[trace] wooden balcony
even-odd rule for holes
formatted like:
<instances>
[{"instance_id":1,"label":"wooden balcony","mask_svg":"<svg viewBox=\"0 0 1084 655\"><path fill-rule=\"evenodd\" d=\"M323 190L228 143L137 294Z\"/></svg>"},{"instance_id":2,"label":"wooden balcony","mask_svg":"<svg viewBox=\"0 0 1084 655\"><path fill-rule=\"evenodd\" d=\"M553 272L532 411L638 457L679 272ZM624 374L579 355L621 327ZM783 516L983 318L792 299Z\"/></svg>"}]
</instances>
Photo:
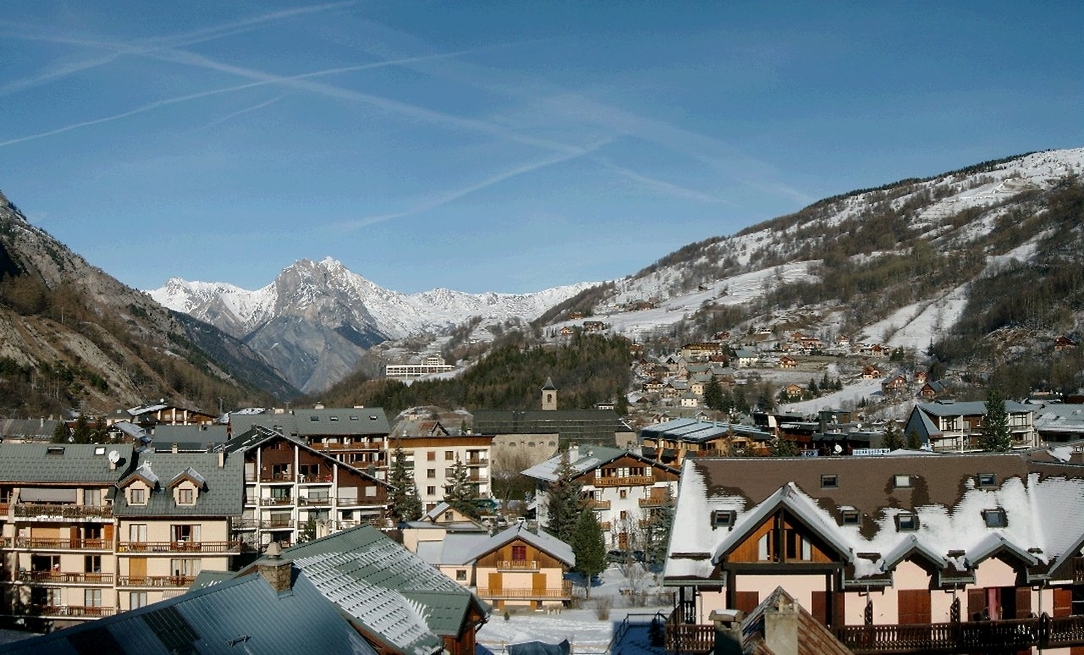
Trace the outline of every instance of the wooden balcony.
<instances>
[{"instance_id":1,"label":"wooden balcony","mask_svg":"<svg viewBox=\"0 0 1084 655\"><path fill-rule=\"evenodd\" d=\"M586 499L585 502L585 507L590 509L599 510L609 510L611 506L611 501L607 500L602 500Z\"/></svg>"},{"instance_id":2,"label":"wooden balcony","mask_svg":"<svg viewBox=\"0 0 1084 655\"><path fill-rule=\"evenodd\" d=\"M489 464L489 459L473 456L463 459L464 464L468 466L484 466Z\"/></svg>"},{"instance_id":3,"label":"wooden balcony","mask_svg":"<svg viewBox=\"0 0 1084 655\"><path fill-rule=\"evenodd\" d=\"M260 474L259 481L263 483L290 483L294 482L296 476L292 473L274 473L270 474Z\"/></svg>"},{"instance_id":4,"label":"wooden balcony","mask_svg":"<svg viewBox=\"0 0 1084 655\"><path fill-rule=\"evenodd\" d=\"M261 506L278 506L293 505L293 498L289 497L266 497L258 499Z\"/></svg>"},{"instance_id":5,"label":"wooden balcony","mask_svg":"<svg viewBox=\"0 0 1084 655\"><path fill-rule=\"evenodd\" d=\"M83 585L96 584L111 585L113 581L113 573L75 572L66 572L48 570L44 571L18 571L17 580L21 582L34 583L61 584L79 584Z\"/></svg>"},{"instance_id":6,"label":"wooden balcony","mask_svg":"<svg viewBox=\"0 0 1084 655\"><path fill-rule=\"evenodd\" d=\"M107 550L111 549L111 543L103 539L88 539L70 538L66 539L26 537L15 537L14 548L41 550Z\"/></svg>"},{"instance_id":7,"label":"wooden balcony","mask_svg":"<svg viewBox=\"0 0 1084 655\"><path fill-rule=\"evenodd\" d=\"M655 480L654 476L626 476L622 477L610 476L604 477L595 477L593 484L602 487L611 486L642 486L654 484Z\"/></svg>"},{"instance_id":8,"label":"wooden balcony","mask_svg":"<svg viewBox=\"0 0 1084 655\"><path fill-rule=\"evenodd\" d=\"M657 498L653 497L641 498L638 502L640 508L651 508L669 506L673 505L673 500L668 500L662 497Z\"/></svg>"},{"instance_id":9,"label":"wooden balcony","mask_svg":"<svg viewBox=\"0 0 1084 655\"><path fill-rule=\"evenodd\" d=\"M1036 618L946 623L883 625L854 625L829 628L841 642L856 655L871 655L885 653L986 653L1027 651L1031 649L1063 648L1084 645L1084 616L1075 616L1052 618L1044 614ZM711 653L714 649L715 633L713 625L675 623L673 614L665 627L665 650L683 653Z\"/></svg>"},{"instance_id":10,"label":"wooden balcony","mask_svg":"<svg viewBox=\"0 0 1084 655\"><path fill-rule=\"evenodd\" d=\"M671 621L666 626L664 636L664 648L668 651L683 653L710 653L714 651L715 641L715 630L713 625L691 624L675 624Z\"/></svg>"},{"instance_id":11,"label":"wooden balcony","mask_svg":"<svg viewBox=\"0 0 1084 655\"><path fill-rule=\"evenodd\" d=\"M222 542L171 541L173 542L121 542L118 546L117 553L146 553L150 554L159 553L234 553L240 552L240 542L227 541Z\"/></svg>"},{"instance_id":12,"label":"wooden balcony","mask_svg":"<svg viewBox=\"0 0 1084 655\"><path fill-rule=\"evenodd\" d=\"M299 506L330 506L332 502L331 497L325 496L306 497L302 496L297 499Z\"/></svg>"},{"instance_id":13,"label":"wooden balcony","mask_svg":"<svg viewBox=\"0 0 1084 655\"><path fill-rule=\"evenodd\" d=\"M45 605L43 606L32 606L29 611L32 615L56 617L97 618L108 616L113 616L116 612L115 608L111 607L95 606L57 606Z\"/></svg>"},{"instance_id":14,"label":"wooden balcony","mask_svg":"<svg viewBox=\"0 0 1084 655\"><path fill-rule=\"evenodd\" d=\"M111 506L86 506L70 504L52 503L15 503L14 508L16 517L26 517L41 520L66 520L89 519L111 519L113 515Z\"/></svg>"},{"instance_id":15,"label":"wooden balcony","mask_svg":"<svg viewBox=\"0 0 1084 655\"><path fill-rule=\"evenodd\" d=\"M168 576L140 576L136 577L126 576L122 576L118 578L118 586L125 587L175 588L188 588L195 580L195 576L173 575Z\"/></svg>"},{"instance_id":16,"label":"wooden balcony","mask_svg":"<svg viewBox=\"0 0 1084 655\"><path fill-rule=\"evenodd\" d=\"M551 599L570 600L572 596L572 590L571 581L565 580L560 588L535 589L525 588L502 588L492 589L479 587L476 594L481 598L489 600L542 600Z\"/></svg>"},{"instance_id":17,"label":"wooden balcony","mask_svg":"<svg viewBox=\"0 0 1084 655\"><path fill-rule=\"evenodd\" d=\"M1073 581L1075 584L1084 583L1084 557L1077 557L1072 559L1073 573Z\"/></svg>"},{"instance_id":18,"label":"wooden balcony","mask_svg":"<svg viewBox=\"0 0 1084 655\"><path fill-rule=\"evenodd\" d=\"M535 561L511 560L513 561L498 561L496 567L499 570L524 570L537 571L539 567L539 563Z\"/></svg>"}]
</instances>

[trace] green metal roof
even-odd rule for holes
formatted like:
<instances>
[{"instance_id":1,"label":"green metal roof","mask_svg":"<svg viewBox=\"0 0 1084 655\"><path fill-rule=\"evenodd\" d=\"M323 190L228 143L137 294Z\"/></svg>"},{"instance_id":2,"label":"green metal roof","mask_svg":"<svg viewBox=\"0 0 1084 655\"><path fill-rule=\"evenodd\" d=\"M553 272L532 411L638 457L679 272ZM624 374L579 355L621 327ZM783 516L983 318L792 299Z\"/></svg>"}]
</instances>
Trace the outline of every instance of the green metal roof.
<instances>
[{"instance_id":1,"label":"green metal roof","mask_svg":"<svg viewBox=\"0 0 1084 655\"><path fill-rule=\"evenodd\" d=\"M178 453L145 451L137 454L138 462L136 467L125 472L124 478L132 477L141 466L144 472L148 469L157 477L158 483L154 491L148 495L146 505L128 505L125 493L117 493L114 503L114 515L121 517L160 516L237 516L242 513L244 491L243 457L223 453L223 465L219 467L219 453ZM182 475L194 479L189 468L206 482L197 494L194 505L178 505L169 486L169 482Z\"/></svg>"},{"instance_id":2,"label":"green metal roof","mask_svg":"<svg viewBox=\"0 0 1084 655\"><path fill-rule=\"evenodd\" d=\"M0 482L68 484L114 484L133 459L133 446L129 444L62 444L40 443L5 443L0 446ZM110 451L116 451L119 458L116 467L111 467L109 456Z\"/></svg>"}]
</instances>

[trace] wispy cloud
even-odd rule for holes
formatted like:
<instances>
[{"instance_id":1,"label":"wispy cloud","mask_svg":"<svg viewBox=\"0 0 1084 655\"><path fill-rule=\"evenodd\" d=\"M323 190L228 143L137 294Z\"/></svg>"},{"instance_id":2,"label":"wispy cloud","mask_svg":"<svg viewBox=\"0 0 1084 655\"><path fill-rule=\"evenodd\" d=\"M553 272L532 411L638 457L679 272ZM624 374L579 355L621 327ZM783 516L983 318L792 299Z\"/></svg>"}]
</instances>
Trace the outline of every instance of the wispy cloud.
<instances>
[{"instance_id":1,"label":"wispy cloud","mask_svg":"<svg viewBox=\"0 0 1084 655\"><path fill-rule=\"evenodd\" d=\"M707 193L638 173L628 168L613 163L605 159L594 158L627 178L656 191L679 198L706 203L721 203L733 206L738 206L737 204Z\"/></svg>"},{"instance_id":2,"label":"wispy cloud","mask_svg":"<svg viewBox=\"0 0 1084 655\"><path fill-rule=\"evenodd\" d=\"M289 86L291 82L314 78L401 64L406 60L367 63L353 66L339 67L284 77L268 75L263 79L243 84L204 91L151 102L129 110L108 116L74 123L49 130L0 142L0 147L13 145L123 119L172 105L188 102L208 97L276 84ZM457 53L447 53L431 57L452 57ZM412 61L418 58L408 58Z\"/></svg>"},{"instance_id":3,"label":"wispy cloud","mask_svg":"<svg viewBox=\"0 0 1084 655\"><path fill-rule=\"evenodd\" d=\"M0 97L43 84L86 70L109 64L126 55L143 55L162 49L186 47L257 29L263 25L304 15L348 7L357 4L354 0L346 2L336 2L282 10L199 29L181 34L159 37L128 43L45 32L32 25L26 25L0 19L0 37L107 50L110 54L67 63L32 77L14 81L0 86Z\"/></svg>"},{"instance_id":4,"label":"wispy cloud","mask_svg":"<svg viewBox=\"0 0 1084 655\"><path fill-rule=\"evenodd\" d=\"M197 128L192 131L203 131L224 123L238 116L264 108L273 104L281 100L291 94L283 94L252 106L232 112Z\"/></svg>"},{"instance_id":5,"label":"wispy cloud","mask_svg":"<svg viewBox=\"0 0 1084 655\"><path fill-rule=\"evenodd\" d=\"M588 156L607 144L609 140L598 142L570 153L544 160L529 163L492 176L474 184L444 194L416 205L403 211L371 216L339 223L335 226L347 232L390 220L421 214L497 184L505 180L578 158Z\"/></svg>"}]
</instances>

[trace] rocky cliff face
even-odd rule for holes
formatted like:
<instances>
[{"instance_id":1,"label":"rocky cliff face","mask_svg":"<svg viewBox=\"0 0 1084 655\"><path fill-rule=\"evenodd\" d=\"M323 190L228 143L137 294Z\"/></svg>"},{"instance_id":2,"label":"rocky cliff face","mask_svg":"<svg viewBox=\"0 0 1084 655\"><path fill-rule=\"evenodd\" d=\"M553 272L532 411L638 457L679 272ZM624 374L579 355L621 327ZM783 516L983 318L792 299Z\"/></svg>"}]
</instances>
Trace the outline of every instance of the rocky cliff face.
<instances>
[{"instance_id":1,"label":"rocky cliff face","mask_svg":"<svg viewBox=\"0 0 1084 655\"><path fill-rule=\"evenodd\" d=\"M30 224L17 208L0 194L0 356L6 371L0 390L7 401L0 405L0 415L60 414L80 406L91 412L107 412L139 403L148 398L167 398L176 403L203 408L218 407L218 398L255 401L273 395L288 396L297 392L251 350L213 327L187 318L183 321L142 292L130 288L96 268L42 230ZM249 380L262 382L262 389L249 384Z\"/></svg>"}]
</instances>

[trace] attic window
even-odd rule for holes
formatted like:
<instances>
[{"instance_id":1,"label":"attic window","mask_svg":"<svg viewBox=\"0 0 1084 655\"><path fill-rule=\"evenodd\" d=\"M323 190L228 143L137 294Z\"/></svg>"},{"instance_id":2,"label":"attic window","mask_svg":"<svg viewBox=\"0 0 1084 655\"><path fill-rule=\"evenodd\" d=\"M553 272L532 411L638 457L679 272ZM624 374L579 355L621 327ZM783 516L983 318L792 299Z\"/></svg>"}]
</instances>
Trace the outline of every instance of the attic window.
<instances>
[{"instance_id":1,"label":"attic window","mask_svg":"<svg viewBox=\"0 0 1084 655\"><path fill-rule=\"evenodd\" d=\"M131 488L129 491L129 504L134 505L146 505L147 503L146 490L142 488Z\"/></svg>"},{"instance_id":2,"label":"attic window","mask_svg":"<svg viewBox=\"0 0 1084 655\"><path fill-rule=\"evenodd\" d=\"M338 421L339 419L339 417L334 415L329 417L329 421Z\"/></svg>"},{"instance_id":3,"label":"attic window","mask_svg":"<svg viewBox=\"0 0 1084 655\"><path fill-rule=\"evenodd\" d=\"M46 454L49 455L63 455L65 450L63 446L51 446L47 447Z\"/></svg>"},{"instance_id":4,"label":"attic window","mask_svg":"<svg viewBox=\"0 0 1084 655\"><path fill-rule=\"evenodd\" d=\"M821 488L838 488L838 476L835 474L825 474L820 476L820 484Z\"/></svg>"},{"instance_id":5,"label":"attic window","mask_svg":"<svg viewBox=\"0 0 1084 655\"><path fill-rule=\"evenodd\" d=\"M996 487L996 476L992 473L979 473L977 476L977 486L980 488Z\"/></svg>"},{"instance_id":6,"label":"attic window","mask_svg":"<svg viewBox=\"0 0 1084 655\"><path fill-rule=\"evenodd\" d=\"M311 416L310 417L310 421L317 422L319 421L319 417L314 415L313 415Z\"/></svg>"},{"instance_id":7,"label":"attic window","mask_svg":"<svg viewBox=\"0 0 1084 655\"><path fill-rule=\"evenodd\" d=\"M844 510L842 513L842 519L843 525L855 525L859 524L860 519L860 515L858 511L854 510Z\"/></svg>"},{"instance_id":8,"label":"attic window","mask_svg":"<svg viewBox=\"0 0 1084 655\"><path fill-rule=\"evenodd\" d=\"M912 487L912 479L910 475L906 474L898 474L893 476L893 484L895 488L908 488Z\"/></svg>"},{"instance_id":9,"label":"attic window","mask_svg":"<svg viewBox=\"0 0 1084 655\"><path fill-rule=\"evenodd\" d=\"M896 521L897 531L901 532L910 531L917 531L918 527L918 519L916 515L911 513L902 513L897 515L896 516Z\"/></svg>"},{"instance_id":10,"label":"attic window","mask_svg":"<svg viewBox=\"0 0 1084 655\"><path fill-rule=\"evenodd\" d=\"M94 455L104 455L105 453L105 448L106 447L102 446L100 447L96 447L94 450Z\"/></svg>"},{"instance_id":11,"label":"attic window","mask_svg":"<svg viewBox=\"0 0 1084 655\"><path fill-rule=\"evenodd\" d=\"M735 519L735 512L732 510L713 510L712 515L712 527L723 527L730 528L733 526Z\"/></svg>"},{"instance_id":12,"label":"attic window","mask_svg":"<svg viewBox=\"0 0 1084 655\"><path fill-rule=\"evenodd\" d=\"M986 527L991 528L999 528L1006 527L1007 523L1007 518L1004 509L998 508L999 509L985 510L982 513Z\"/></svg>"},{"instance_id":13,"label":"attic window","mask_svg":"<svg viewBox=\"0 0 1084 655\"><path fill-rule=\"evenodd\" d=\"M349 420L354 421L358 421L359 419L360 418L356 415L351 415L349 418Z\"/></svg>"},{"instance_id":14,"label":"attic window","mask_svg":"<svg viewBox=\"0 0 1084 655\"><path fill-rule=\"evenodd\" d=\"M378 419L377 415L369 415L369 420L374 421L375 421Z\"/></svg>"}]
</instances>

